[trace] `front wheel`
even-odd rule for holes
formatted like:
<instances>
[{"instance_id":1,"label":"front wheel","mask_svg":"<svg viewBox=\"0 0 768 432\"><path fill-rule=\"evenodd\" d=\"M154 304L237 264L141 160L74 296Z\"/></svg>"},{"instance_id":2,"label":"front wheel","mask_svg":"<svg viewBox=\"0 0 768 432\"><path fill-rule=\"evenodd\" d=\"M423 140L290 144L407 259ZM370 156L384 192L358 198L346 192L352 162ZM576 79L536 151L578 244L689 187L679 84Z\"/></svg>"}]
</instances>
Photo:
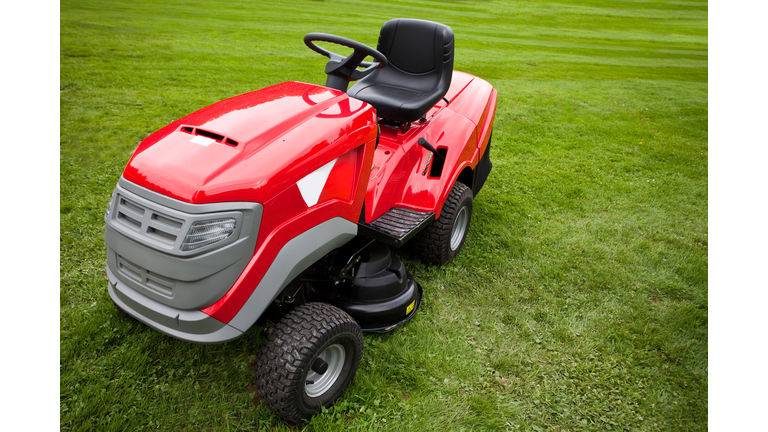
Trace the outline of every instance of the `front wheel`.
<instances>
[{"instance_id":1,"label":"front wheel","mask_svg":"<svg viewBox=\"0 0 768 432\"><path fill-rule=\"evenodd\" d=\"M279 416L289 423L298 423L309 418L324 407L329 407L341 394L353 379L362 356L363 338L360 327L347 313L331 305L323 303L309 303L296 308L277 323L263 346L256 373L256 385L262 399Z\"/></svg>"},{"instance_id":2,"label":"front wheel","mask_svg":"<svg viewBox=\"0 0 768 432\"><path fill-rule=\"evenodd\" d=\"M453 187L442 208L440 217L416 235L411 242L411 250L423 261L430 264L441 265L446 263L455 257L464 245L470 226L473 204L473 194L471 189L462 183L456 182Z\"/></svg>"}]
</instances>

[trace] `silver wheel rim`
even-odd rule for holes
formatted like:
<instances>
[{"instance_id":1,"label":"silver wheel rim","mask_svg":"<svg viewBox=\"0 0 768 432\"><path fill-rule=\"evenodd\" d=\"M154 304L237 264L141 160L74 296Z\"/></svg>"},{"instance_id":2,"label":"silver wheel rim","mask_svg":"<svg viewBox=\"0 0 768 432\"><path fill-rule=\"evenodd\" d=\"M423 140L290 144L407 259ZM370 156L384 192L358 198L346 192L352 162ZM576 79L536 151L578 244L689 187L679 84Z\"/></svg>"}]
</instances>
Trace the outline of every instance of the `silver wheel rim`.
<instances>
[{"instance_id":1,"label":"silver wheel rim","mask_svg":"<svg viewBox=\"0 0 768 432\"><path fill-rule=\"evenodd\" d=\"M319 374L310 369L306 378L306 382L312 382L312 384L305 384L305 391L308 397L314 398L320 396L333 386L340 375L344 364L345 356L345 349L339 344L334 344L325 349L318 357L324 360L329 366L324 374Z\"/></svg>"},{"instance_id":2,"label":"silver wheel rim","mask_svg":"<svg viewBox=\"0 0 768 432\"><path fill-rule=\"evenodd\" d=\"M460 210L454 222L452 229L450 241L450 245L451 251L456 251L460 245L465 235L467 230L467 226L469 218L469 209L465 206L460 209Z\"/></svg>"}]
</instances>

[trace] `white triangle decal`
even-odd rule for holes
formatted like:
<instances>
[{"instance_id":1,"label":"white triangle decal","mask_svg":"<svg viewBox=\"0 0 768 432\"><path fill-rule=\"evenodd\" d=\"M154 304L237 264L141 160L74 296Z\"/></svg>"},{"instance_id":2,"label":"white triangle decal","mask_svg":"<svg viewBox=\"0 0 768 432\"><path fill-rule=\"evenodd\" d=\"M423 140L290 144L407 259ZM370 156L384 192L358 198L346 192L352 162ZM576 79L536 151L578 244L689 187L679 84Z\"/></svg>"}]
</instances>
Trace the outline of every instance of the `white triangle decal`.
<instances>
[{"instance_id":1,"label":"white triangle decal","mask_svg":"<svg viewBox=\"0 0 768 432\"><path fill-rule=\"evenodd\" d=\"M334 160L323 166L317 170L298 181L297 184L301 194L308 207L311 207L316 204L328 178L331 171L337 160L336 158Z\"/></svg>"}]
</instances>

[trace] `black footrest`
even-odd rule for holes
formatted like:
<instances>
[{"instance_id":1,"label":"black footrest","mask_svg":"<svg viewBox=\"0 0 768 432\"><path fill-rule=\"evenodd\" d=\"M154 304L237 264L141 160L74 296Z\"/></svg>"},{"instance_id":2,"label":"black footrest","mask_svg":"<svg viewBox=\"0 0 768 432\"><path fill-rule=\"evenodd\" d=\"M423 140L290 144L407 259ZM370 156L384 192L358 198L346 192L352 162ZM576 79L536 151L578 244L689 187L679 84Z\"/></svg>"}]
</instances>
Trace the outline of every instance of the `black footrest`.
<instances>
[{"instance_id":1,"label":"black footrest","mask_svg":"<svg viewBox=\"0 0 768 432\"><path fill-rule=\"evenodd\" d=\"M435 212L422 212L414 210L396 207L391 209L380 217L370 223L359 222L359 234L363 235L396 247L400 247L435 219Z\"/></svg>"}]
</instances>

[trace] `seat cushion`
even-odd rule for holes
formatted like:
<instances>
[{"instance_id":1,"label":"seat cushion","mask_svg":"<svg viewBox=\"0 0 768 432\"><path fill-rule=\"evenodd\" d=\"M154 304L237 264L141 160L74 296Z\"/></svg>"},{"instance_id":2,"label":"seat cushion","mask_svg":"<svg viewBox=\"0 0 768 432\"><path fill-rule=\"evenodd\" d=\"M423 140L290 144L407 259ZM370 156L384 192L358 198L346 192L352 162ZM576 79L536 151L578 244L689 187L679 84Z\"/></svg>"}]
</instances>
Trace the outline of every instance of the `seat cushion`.
<instances>
[{"instance_id":1,"label":"seat cushion","mask_svg":"<svg viewBox=\"0 0 768 432\"><path fill-rule=\"evenodd\" d=\"M380 34L377 49L388 58L389 64L384 68L376 70L352 86L346 93L350 96L364 101L375 107L379 117L406 122L418 120L445 95L450 86L453 62L453 32L449 27L431 21L408 19L393 19L384 24Z\"/></svg>"}]
</instances>

